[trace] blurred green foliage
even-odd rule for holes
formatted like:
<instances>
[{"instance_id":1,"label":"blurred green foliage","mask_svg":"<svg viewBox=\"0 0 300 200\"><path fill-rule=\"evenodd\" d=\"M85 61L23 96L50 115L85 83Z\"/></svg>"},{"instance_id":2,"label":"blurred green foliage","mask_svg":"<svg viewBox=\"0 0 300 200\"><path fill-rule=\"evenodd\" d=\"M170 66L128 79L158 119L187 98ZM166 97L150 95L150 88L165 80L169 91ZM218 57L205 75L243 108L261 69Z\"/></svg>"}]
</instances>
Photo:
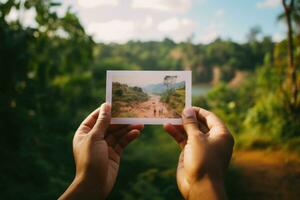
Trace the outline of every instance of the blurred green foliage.
<instances>
[{"instance_id":1,"label":"blurred green foliage","mask_svg":"<svg viewBox=\"0 0 300 200\"><path fill-rule=\"evenodd\" d=\"M207 107L215 112L225 120L232 132L238 140L237 146L250 146L251 140L263 143L268 143L266 146L274 145L290 139L294 139L299 136L300 124L300 111L299 106L293 109L289 104L289 93L287 89L287 73L286 64L282 64L283 60L286 60L286 50L281 49L285 47L286 41L277 43L272 54L266 54L264 60L264 64L258 68L243 81L239 87L233 88L225 83L220 83L209 92L206 98L200 97L194 101L196 105ZM295 51L296 63L300 59L299 46L298 44ZM295 38L297 45L300 39L299 35ZM278 52L285 52L279 54ZM299 74L299 69L297 73Z\"/></svg>"},{"instance_id":2,"label":"blurred green foliage","mask_svg":"<svg viewBox=\"0 0 300 200\"><path fill-rule=\"evenodd\" d=\"M74 177L74 164L72 156L72 137L77 127L84 117L104 101L106 70L121 69L175 70L192 69L194 83L209 83L213 78L213 68L217 67L221 69L221 83L212 89L207 96L196 97L193 104L211 109L227 122L231 130L238 140L238 146L260 147L261 148L285 141L289 150L299 151L299 129L299 110L291 110L286 103L288 94L285 89L286 71L286 41L274 45L269 36L257 41L253 32L247 43L241 44L228 40L219 39L207 45L194 44L189 41L176 43L169 39L158 42L151 41L147 42L131 41L125 44L96 44L91 37L86 34L77 16L69 9L61 16L56 12L60 5L50 0L9 0L0 2L0 111L1 115L0 126L1 134L0 149L2 161L0 167L1 172L0 181L1 199L56 199L66 188ZM141 137L125 150L117 183L109 199L182 199L176 187L175 173L179 150L176 144L160 127L150 126L145 128ZM6 17L13 7L18 10L36 9L36 24L32 27L24 27L18 18L16 21L7 21ZM227 83L239 70L247 70L250 74L238 88L230 88ZM239 175L238 171L232 169L226 182L230 197L238 197L234 183ZM296 41L296 63L299 67L300 56L299 52L300 40L298 35Z\"/></svg>"}]
</instances>

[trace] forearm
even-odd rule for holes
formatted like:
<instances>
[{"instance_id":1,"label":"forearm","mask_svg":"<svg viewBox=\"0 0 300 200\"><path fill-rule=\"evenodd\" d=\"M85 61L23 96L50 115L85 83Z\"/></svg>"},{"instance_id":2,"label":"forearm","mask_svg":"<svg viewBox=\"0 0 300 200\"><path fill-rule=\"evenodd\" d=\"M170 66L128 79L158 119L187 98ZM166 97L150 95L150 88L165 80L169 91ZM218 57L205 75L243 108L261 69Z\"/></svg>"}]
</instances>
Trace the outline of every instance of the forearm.
<instances>
[{"instance_id":1,"label":"forearm","mask_svg":"<svg viewBox=\"0 0 300 200\"><path fill-rule=\"evenodd\" d=\"M193 185L190 191L189 195L187 199L190 200L226 200L227 198L223 182L222 180L214 180L208 177L206 177L194 184Z\"/></svg>"},{"instance_id":2,"label":"forearm","mask_svg":"<svg viewBox=\"0 0 300 200\"><path fill-rule=\"evenodd\" d=\"M92 185L92 184L83 180L77 179L75 178L71 185L68 188L62 195L63 196L59 197L59 200L81 200L85 199L94 200L101 200L105 198L103 197L102 197L101 193L96 185Z\"/></svg>"}]
</instances>

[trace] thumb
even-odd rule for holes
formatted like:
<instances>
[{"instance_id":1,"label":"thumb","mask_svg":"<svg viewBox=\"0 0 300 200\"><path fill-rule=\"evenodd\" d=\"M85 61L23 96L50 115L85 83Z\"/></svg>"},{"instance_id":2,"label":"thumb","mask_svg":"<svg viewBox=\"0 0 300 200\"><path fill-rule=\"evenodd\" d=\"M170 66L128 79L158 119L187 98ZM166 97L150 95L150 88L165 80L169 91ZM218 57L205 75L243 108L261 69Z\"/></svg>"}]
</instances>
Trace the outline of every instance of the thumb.
<instances>
[{"instance_id":1,"label":"thumb","mask_svg":"<svg viewBox=\"0 0 300 200\"><path fill-rule=\"evenodd\" d=\"M100 108L99 111L98 117L96 122L93 128L93 131L97 138L104 138L105 133L110 124L111 116L111 105L108 103L103 103Z\"/></svg>"},{"instance_id":2,"label":"thumb","mask_svg":"<svg viewBox=\"0 0 300 200\"><path fill-rule=\"evenodd\" d=\"M191 108L186 108L183 110L182 117L183 126L188 136L190 136L192 134L198 133L200 132L198 124L198 121L194 109L190 107Z\"/></svg>"}]
</instances>

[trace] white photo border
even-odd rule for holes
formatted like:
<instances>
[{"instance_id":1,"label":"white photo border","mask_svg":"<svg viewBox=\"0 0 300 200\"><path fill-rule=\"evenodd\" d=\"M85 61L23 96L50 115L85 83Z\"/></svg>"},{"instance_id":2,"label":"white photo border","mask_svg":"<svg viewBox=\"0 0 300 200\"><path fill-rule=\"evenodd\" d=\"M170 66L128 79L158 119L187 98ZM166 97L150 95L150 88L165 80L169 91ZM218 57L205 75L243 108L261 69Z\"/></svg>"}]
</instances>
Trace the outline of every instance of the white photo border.
<instances>
[{"instance_id":1,"label":"white photo border","mask_svg":"<svg viewBox=\"0 0 300 200\"><path fill-rule=\"evenodd\" d=\"M122 76L122 75L126 76L130 75L139 76L139 74L145 74L145 73L149 76L154 76L159 74L160 75L164 73L168 75L179 75L184 77L185 81L185 107L191 107L192 85L192 72L190 71L147 71L143 70L139 71L135 70L107 70L106 77L106 102L112 104L112 77L117 75ZM181 125L182 123L182 119L180 118L111 118L111 124L154 124L152 125L164 124L168 123L176 125Z\"/></svg>"}]
</instances>

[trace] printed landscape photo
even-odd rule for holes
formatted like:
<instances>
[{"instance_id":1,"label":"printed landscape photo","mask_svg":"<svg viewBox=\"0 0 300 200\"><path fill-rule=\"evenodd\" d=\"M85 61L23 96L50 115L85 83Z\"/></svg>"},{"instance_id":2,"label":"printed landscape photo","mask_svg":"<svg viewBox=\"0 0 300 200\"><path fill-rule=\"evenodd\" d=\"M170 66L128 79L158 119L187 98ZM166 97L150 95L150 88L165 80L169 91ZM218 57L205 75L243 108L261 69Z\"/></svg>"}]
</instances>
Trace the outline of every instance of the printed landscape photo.
<instances>
[{"instance_id":1,"label":"printed landscape photo","mask_svg":"<svg viewBox=\"0 0 300 200\"><path fill-rule=\"evenodd\" d=\"M161 73L152 76L146 73L137 75L133 74L134 75L118 75L112 76L112 117L117 118L180 118L182 110L183 110L186 104L185 100L186 98L186 77L179 74L174 75L174 74Z\"/></svg>"}]
</instances>

